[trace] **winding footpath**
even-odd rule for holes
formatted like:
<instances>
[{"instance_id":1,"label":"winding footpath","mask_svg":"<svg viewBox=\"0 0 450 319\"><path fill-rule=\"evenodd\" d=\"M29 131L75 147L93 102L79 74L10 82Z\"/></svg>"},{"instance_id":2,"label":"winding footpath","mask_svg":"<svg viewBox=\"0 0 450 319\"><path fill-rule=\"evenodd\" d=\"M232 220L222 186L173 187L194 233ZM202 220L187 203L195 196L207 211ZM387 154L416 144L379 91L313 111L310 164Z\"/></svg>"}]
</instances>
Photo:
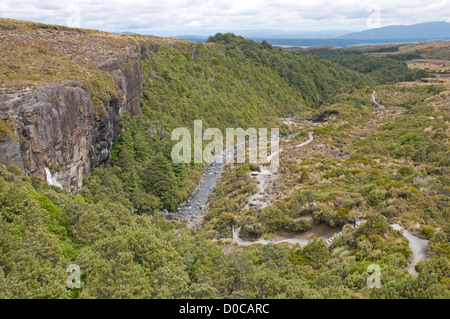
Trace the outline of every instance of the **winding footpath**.
<instances>
[{"instance_id":1,"label":"winding footpath","mask_svg":"<svg viewBox=\"0 0 450 319\"><path fill-rule=\"evenodd\" d=\"M418 275L415 269L415 266L419 261L427 258L427 254L428 240L422 239L415 236L407 230L401 226L397 224L391 224L392 228L396 230L402 231L404 237L408 239L410 248L412 252L409 263L407 267L408 272L414 276ZM380 109L384 109L386 107L376 101L376 91L373 91L372 98L373 103Z\"/></svg>"},{"instance_id":2,"label":"winding footpath","mask_svg":"<svg viewBox=\"0 0 450 319\"><path fill-rule=\"evenodd\" d=\"M314 132L309 132L308 135L309 135L309 139L307 141L296 146L298 148L304 147L305 146L312 142L314 138L313 133Z\"/></svg>"},{"instance_id":3,"label":"winding footpath","mask_svg":"<svg viewBox=\"0 0 450 319\"><path fill-rule=\"evenodd\" d=\"M266 207L274 200L274 196L271 192L273 186L273 182L280 176L277 172L272 172L268 169L261 165L259 168L260 172L251 172L249 176L257 180L258 193L253 195L248 198L248 202L244 208L246 210L250 209L250 207L261 209ZM299 148L306 146L314 140L313 131L308 133L309 138L307 141L294 147ZM283 151L282 147L278 152L267 157L267 160L269 163L273 156L277 155ZM298 135L299 134L292 134L288 136L285 138L288 140Z\"/></svg>"},{"instance_id":4,"label":"winding footpath","mask_svg":"<svg viewBox=\"0 0 450 319\"><path fill-rule=\"evenodd\" d=\"M257 241L247 241L242 239L239 235L241 228L241 227L236 228L232 227L233 238L231 239L220 239L223 241L227 241L235 243L240 246L248 246L260 244L262 245L273 244L287 243L296 244L302 247L308 244L309 241L307 240L298 239L294 238L289 238L281 240L274 240L276 239L269 240L261 239Z\"/></svg>"},{"instance_id":5,"label":"winding footpath","mask_svg":"<svg viewBox=\"0 0 450 319\"><path fill-rule=\"evenodd\" d=\"M376 96L376 91L373 91L372 98L373 103L379 108L377 109L385 109L385 106L377 102L376 99L375 94Z\"/></svg>"},{"instance_id":6,"label":"winding footpath","mask_svg":"<svg viewBox=\"0 0 450 319\"><path fill-rule=\"evenodd\" d=\"M408 272L414 276L417 276L418 274L415 269L415 266L419 261L427 258L427 254L428 240L422 239L417 237L412 234L407 230L401 226L397 224L391 224L392 228L403 232L403 236L408 239L410 248L412 252L409 263L406 269Z\"/></svg>"},{"instance_id":7,"label":"winding footpath","mask_svg":"<svg viewBox=\"0 0 450 319\"><path fill-rule=\"evenodd\" d=\"M409 246L412 252L408 265L405 269L412 275L416 277L418 276L415 266L419 261L427 258L427 252L428 240L420 239L398 224L391 224L390 226L395 230L401 231L403 235L409 242ZM300 248L305 246L311 241L309 240L294 238L288 238L281 240L274 239L270 240L261 239L256 241L246 241L239 237L241 227L236 228L232 227L233 239L225 238L220 241L231 242L240 246L262 245L288 243L298 245ZM345 232L342 229L341 231L324 240L327 246L329 246ZM356 228L365 223L365 219L357 220Z\"/></svg>"},{"instance_id":8,"label":"winding footpath","mask_svg":"<svg viewBox=\"0 0 450 319\"><path fill-rule=\"evenodd\" d=\"M295 244L301 247L306 246L311 240L302 239L291 237L293 238L287 238L279 240L275 238L270 240L261 239L257 241L246 241L239 237L239 232L240 234L241 227L236 228L232 227L233 238L231 240L230 238L220 239L223 241L227 241L235 243L240 246L247 246L259 244L265 245L270 244L277 244L286 243ZM337 232L332 236L327 238L323 238L327 246L330 246L333 242L335 240L343 234L343 229L342 231ZM358 227L362 224L366 222L366 220L358 220L356 227Z\"/></svg>"}]
</instances>

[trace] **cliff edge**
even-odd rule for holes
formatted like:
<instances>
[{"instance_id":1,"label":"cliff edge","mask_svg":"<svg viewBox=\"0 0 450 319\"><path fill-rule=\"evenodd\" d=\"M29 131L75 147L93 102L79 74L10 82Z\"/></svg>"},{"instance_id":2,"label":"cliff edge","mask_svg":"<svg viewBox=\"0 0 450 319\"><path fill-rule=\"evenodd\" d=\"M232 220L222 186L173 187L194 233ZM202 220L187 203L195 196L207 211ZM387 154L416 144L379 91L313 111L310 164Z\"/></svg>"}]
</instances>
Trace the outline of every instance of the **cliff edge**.
<instances>
[{"instance_id":1,"label":"cliff edge","mask_svg":"<svg viewBox=\"0 0 450 319\"><path fill-rule=\"evenodd\" d=\"M83 177L91 172L96 166L109 161L111 148L121 132L120 118L128 112L132 115L139 115L143 81L142 59L148 58L148 51L156 48L165 39L148 36L126 36L91 30L78 29L6 19L0 19L0 162L6 165L15 164L27 174L34 174L49 182L55 182L75 194L81 189Z\"/></svg>"}]
</instances>

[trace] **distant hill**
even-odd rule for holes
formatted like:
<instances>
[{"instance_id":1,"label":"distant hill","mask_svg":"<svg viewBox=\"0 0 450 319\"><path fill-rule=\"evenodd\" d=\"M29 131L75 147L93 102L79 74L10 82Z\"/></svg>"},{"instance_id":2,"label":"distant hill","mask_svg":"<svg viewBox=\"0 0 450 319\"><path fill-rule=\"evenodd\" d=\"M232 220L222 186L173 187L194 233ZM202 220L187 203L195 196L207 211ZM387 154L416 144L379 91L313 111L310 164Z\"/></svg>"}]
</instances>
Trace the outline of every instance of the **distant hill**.
<instances>
[{"instance_id":1,"label":"distant hill","mask_svg":"<svg viewBox=\"0 0 450 319\"><path fill-rule=\"evenodd\" d=\"M429 22L425 23L421 23L407 26L403 25L398 25L390 26L358 32L352 33L338 37L340 39L358 39L371 40L383 40L406 41L446 40L450 38L450 23L444 22Z\"/></svg>"},{"instance_id":2,"label":"distant hill","mask_svg":"<svg viewBox=\"0 0 450 319\"><path fill-rule=\"evenodd\" d=\"M274 37L270 32L266 35L262 35L262 31L259 33L254 32L250 35L244 35L248 38L257 42L261 42L265 40L273 45L306 47L313 46L326 46L343 47L367 44L400 43L420 42L436 40L450 40L450 23L444 22L426 22L407 26L401 25L391 26L346 34L335 37L325 37L326 33L315 33L316 37L311 37L312 33L306 36L299 33L295 36L291 37L281 36L281 35ZM189 35L177 36L176 37L192 41L206 42L208 36Z\"/></svg>"},{"instance_id":3,"label":"distant hill","mask_svg":"<svg viewBox=\"0 0 450 319\"><path fill-rule=\"evenodd\" d=\"M274 45L291 45L308 46L312 43L314 45L330 42L339 44L350 45L355 43L359 45L359 41L335 40L338 36L350 33L347 31L338 30L320 31L312 31L308 32L277 30L262 29L260 30L240 30L230 31L231 33L259 42L265 40ZM193 41L206 42L209 37L217 33L218 32L211 33L207 35L201 33L199 34L189 34L170 36L173 37Z\"/></svg>"}]
</instances>

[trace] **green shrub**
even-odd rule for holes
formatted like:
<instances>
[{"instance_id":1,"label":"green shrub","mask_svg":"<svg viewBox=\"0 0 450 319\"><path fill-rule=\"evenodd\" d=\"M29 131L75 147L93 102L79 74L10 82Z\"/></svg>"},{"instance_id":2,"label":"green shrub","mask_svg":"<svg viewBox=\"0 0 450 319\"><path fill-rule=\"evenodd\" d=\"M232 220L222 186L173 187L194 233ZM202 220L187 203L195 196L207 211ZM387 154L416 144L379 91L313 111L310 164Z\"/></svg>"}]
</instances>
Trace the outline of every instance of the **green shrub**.
<instances>
[{"instance_id":1,"label":"green shrub","mask_svg":"<svg viewBox=\"0 0 450 319\"><path fill-rule=\"evenodd\" d=\"M304 232L310 229L311 229L311 227L307 219L303 218L300 219L295 221L292 220L285 225L285 227L287 231L300 232Z\"/></svg>"},{"instance_id":2,"label":"green shrub","mask_svg":"<svg viewBox=\"0 0 450 319\"><path fill-rule=\"evenodd\" d=\"M225 234L227 229L231 229L231 225L232 226L237 223L236 219L234 215L230 213L226 213L222 214L216 219L215 224L215 229L219 231L221 234Z\"/></svg>"},{"instance_id":3,"label":"green shrub","mask_svg":"<svg viewBox=\"0 0 450 319\"><path fill-rule=\"evenodd\" d=\"M14 174L19 176L22 175L22 171L16 164L12 164L8 167L8 171Z\"/></svg>"},{"instance_id":4,"label":"green shrub","mask_svg":"<svg viewBox=\"0 0 450 319\"><path fill-rule=\"evenodd\" d=\"M435 231L435 228L431 226L427 225L421 225L420 228L421 233L427 237L429 239L431 239L432 238Z\"/></svg>"},{"instance_id":5,"label":"green shrub","mask_svg":"<svg viewBox=\"0 0 450 319\"><path fill-rule=\"evenodd\" d=\"M309 181L310 179L310 177L306 169L304 167L302 170L302 173L300 181L301 183L305 183Z\"/></svg>"},{"instance_id":6,"label":"green shrub","mask_svg":"<svg viewBox=\"0 0 450 319\"><path fill-rule=\"evenodd\" d=\"M371 232L377 234L383 234L389 229L389 225L387 219L383 215L376 213L372 213L367 216L367 220L366 225L370 233Z\"/></svg>"},{"instance_id":7,"label":"green shrub","mask_svg":"<svg viewBox=\"0 0 450 319\"><path fill-rule=\"evenodd\" d=\"M313 213L313 218L316 223L320 223L322 222L332 227L342 226L346 224L350 221L350 209L345 207L342 207L337 210L323 211L317 211Z\"/></svg>"},{"instance_id":8,"label":"green shrub","mask_svg":"<svg viewBox=\"0 0 450 319\"><path fill-rule=\"evenodd\" d=\"M218 59L214 57L214 58L211 59L211 63L214 65L218 66L222 64L221 63Z\"/></svg>"},{"instance_id":9,"label":"green shrub","mask_svg":"<svg viewBox=\"0 0 450 319\"><path fill-rule=\"evenodd\" d=\"M289 220L289 218L283 211L276 207L272 206L263 209L258 217L258 220L264 227L268 232L274 232L279 230L283 228Z\"/></svg>"},{"instance_id":10,"label":"green shrub","mask_svg":"<svg viewBox=\"0 0 450 319\"><path fill-rule=\"evenodd\" d=\"M409 166L401 166L399 170L399 174L403 175L401 176L405 176L412 175L414 173L414 169Z\"/></svg>"},{"instance_id":11,"label":"green shrub","mask_svg":"<svg viewBox=\"0 0 450 319\"><path fill-rule=\"evenodd\" d=\"M317 269L321 267L327 262L331 259L331 255L326 245L323 240L314 239L314 240L309 242L306 246L293 252L289 257L290 262L297 265L309 265L315 269Z\"/></svg>"},{"instance_id":12,"label":"green shrub","mask_svg":"<svg viewBox=\"0 0 450 319\"><path fill-rule=\"evenodd\" d=\"M368 194L367 198L368 202L371 206L376 206L378 205L385 200L385 198L386 194L384 190L378 189L374 189Z\"/></svg>"}]
</instances>

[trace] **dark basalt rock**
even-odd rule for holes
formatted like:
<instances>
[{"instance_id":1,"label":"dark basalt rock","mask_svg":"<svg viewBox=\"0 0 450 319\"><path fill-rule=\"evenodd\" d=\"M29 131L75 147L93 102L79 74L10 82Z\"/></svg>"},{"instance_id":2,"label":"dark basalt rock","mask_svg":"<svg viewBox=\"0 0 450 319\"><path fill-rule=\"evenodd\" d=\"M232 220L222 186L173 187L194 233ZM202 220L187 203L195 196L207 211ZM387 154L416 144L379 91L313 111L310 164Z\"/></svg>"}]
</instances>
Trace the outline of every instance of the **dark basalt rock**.
<instances>
[{"instance_id":1,"label":"dark basalt rock","mask_svg":"<svg viewBox=\"0 0 450 319\"><path fill-rule=\"evenodd\" d=\"M135 54L130 55L118 54L104 61L100 61L98 68L112 74L117 84L117 97L105 102L106 115L99 115L91 94L83 84L77 81L49 84L32 90L22 95L6 100L0 100L0 119L7 120L14 136L4 136L0 142L0 161L7 165L15 164L27 174L35 174L46 180L45 168L59 167L57 178L62 185L73 193L79 192L82 186L83 177L88 174L97 166L110 160L110 151L121 131L120 119L127 111L136 116L141 114L140 101L142 92L143 76L141 57L148 56L148 49L145 43L140 43Z\"/></svg>"}]
</instances>

